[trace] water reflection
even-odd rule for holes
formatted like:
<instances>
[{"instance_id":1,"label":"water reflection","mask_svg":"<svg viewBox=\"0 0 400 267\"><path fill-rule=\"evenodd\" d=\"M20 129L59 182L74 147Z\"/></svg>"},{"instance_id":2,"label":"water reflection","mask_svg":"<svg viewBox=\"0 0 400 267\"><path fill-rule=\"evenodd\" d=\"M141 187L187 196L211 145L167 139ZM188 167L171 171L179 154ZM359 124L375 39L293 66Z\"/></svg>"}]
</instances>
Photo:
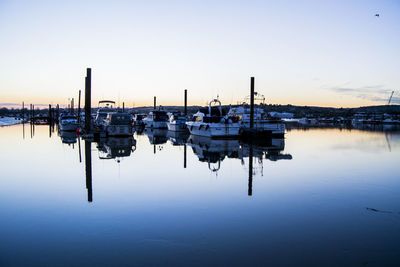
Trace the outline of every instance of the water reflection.
<instances>
[{"instance_id":1,"label":"water reflection","mask_svg":"<svg viewBox=\"0 0 400 267\"><path fill-rule=\"evenodd\" d=\"M172 145L177 146L186 145L186 143L190 135L188 132L184 131L168 131L167 136Z\"/></svg>"},{"instance_id":2,"label":"water reflection","mask_svg":"<svg viewBox=\"0 0 400 267\"><path fill-rule=\"evenodd\" d=\"M306 130L319 129L329 129L352 130L370 131L377 132L396 132L400 131L400 125L392 124L365 124L361 123L355 124L331 124L327 123L309 124L303 124L296 122L286 122L286 130L289 131L296 129Z\"/></svg>"},{"instance_id":3,"label":"water reflection","mask_svg":"<svg viewBox=\"0 0 400 267\"><path fill-rule=\"evenodd\" d=\"M156 154L156 151L159 150L159 151L163 150L163 146L162 145L166 143L168 139L167 135L168 131L167 129L152 129L146 128L144 131L144 133L148 136L150 144L154 145L153 146L153 153Z\"/></svg>"},{"instance_id":4,"label":"water reflection","mask_svg":"<svg viewBox=\"0 0 400 267\"><path fill-rule=\"evenodd\" d=\"M114 143L106 139L95 141L76 139L82 153L80 165L77 152L62 144L62 138L50 138L48 125L35 126L35 139L23 138L23 130L30 125L0 128L2 145L6 152L1 155L2 173L0 181L1 211L0 233L3 243L0 265L25 266L27 261L36 266L50 265L55 262L65 262L64 265L99 266L125 265L130 261L142 266L157 265L186 266L193 262L200 266L295 265L303 261L307 265L360 265L373 262L377 266L398 266L399 245L399 172L400 134L393 132L378 132L354 130L293 130L288 132L285 139L269 139L256 143L246 143L234 140L186 139L168 132L163 152L154 156L148 137L135 135L137 143L127 152L131 140L123 138ZM180 161L187 147L187 166ZM31 240L42 240L33 247ZM118 164L117 159L123 157L124 161Z\"/></svg>"},{"instance_id":5,"label":"water reflection","mask_svg":"<svg viewBox=\"0 0 400 267\"><path fill-rule=\"evenodd\" d=\"M91 142L87 140L85 140L85 168L86 180L87 196L88 202L92 202L93 201L92 182L92 159L91 146Z\"/></svg>"},{"instance_id":6,"label":"water reflection","mask_svg":"<svg viewBox=\"0 0 400 267\"><path fill-rule=\"evenodd\" d=\"M157 145L165 144L166 143L168 139L167 134L168 134L168 130L164 129L150 129L146 128L144 132L148 136L150 144Z\"/></svg>"},{"instance_id":7,"label":"water reflection","mask_svg":"<svg viewBox=\"0 0 400 267\"><path fill-rule=\"evenodd\" d=\"M233 158L238 158L239 146L239 140L223 139L213 139L209 137L197 136L191 135L188 140L187 144L192 148L194 154L198 157L199 161L208 163L208 168L213 172L217 172L221 167L221 163L226 157Z\"/></svg>"},{"instance_id":8,"label":"water reflection","mask_svg":"<svg viewBox=\"0 0 400 267\"><path fill-rule=\"evenodd\" d=\"M69 144L75 144L77 141L77 133L73 131L64 131L58 130L58 135L60 136L62 143Z\"/></svg>"},{"instance_id":9,"label":"water reflection","mask_svg":"<svg viewBox=\"0 0 400 267\"><path fill-rule=\"evenodd\" d=\"M136 149L136 140L131 136L129 137L117 137L101 138L97 143L97 147L99 154L99 159L117 159L117 162L119 162L119 158L124 157L129 157Z\"/></svg>"}]
</instances>

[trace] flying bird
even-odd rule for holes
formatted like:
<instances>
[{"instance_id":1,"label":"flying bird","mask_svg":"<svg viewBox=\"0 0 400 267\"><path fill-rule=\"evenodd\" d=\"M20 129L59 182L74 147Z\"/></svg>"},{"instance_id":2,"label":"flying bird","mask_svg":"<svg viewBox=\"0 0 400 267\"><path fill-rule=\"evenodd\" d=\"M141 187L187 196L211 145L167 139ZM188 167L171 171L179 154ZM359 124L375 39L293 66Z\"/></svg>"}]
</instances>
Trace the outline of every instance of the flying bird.
<instances>
[{"instance_id":1,"label":"flying bird","mask_svg":"<svg viewBox=\"0 0 400 267\"><path fill-rule=\"evenodd\" d=\"M376 14L374 15L379 18L380 15L378 13Z\"/></svg>"}]
</instances>

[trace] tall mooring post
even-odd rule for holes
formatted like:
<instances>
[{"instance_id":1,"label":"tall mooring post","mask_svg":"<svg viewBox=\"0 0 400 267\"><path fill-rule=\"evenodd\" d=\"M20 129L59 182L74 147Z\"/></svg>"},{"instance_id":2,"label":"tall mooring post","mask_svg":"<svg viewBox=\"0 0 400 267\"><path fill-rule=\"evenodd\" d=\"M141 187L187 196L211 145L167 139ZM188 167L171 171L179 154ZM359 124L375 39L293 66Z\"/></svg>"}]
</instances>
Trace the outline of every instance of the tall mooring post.
<instances>
[{"instance_id":1,"label":"tall mooring post","mask_svg":"<svg viewBox=\"0 0 400 267\"><path fill-rule=\"evenodd\" d=\"M91 68L87 68L87 74L85 80L85 131L88 132L91 130Z\"/></svg>"},{"instance_id":2,"label":"tall mooring post","mask_svg":"<svg viewBox=\"0 0 400 267\"><path fill-rule=\"evenodd\" d=\"M156 96L154 96L154 110L156 110Z\"/></svg>"},{"instance_id":3,"label":"tall mooring post","mask_svg":"<svg viewBox=\"0 0 400 267\"><path fill-rule=\"evenodd\" d=\"M185 89L184 92L184 115L187 116L187 89Z\"/></svg>"},{"instance_id":4,"label":"tall mooring post","mask_svg":"<svg viewBox=\"0 0 400 267\"><path fill-rule=\"evenodd\" d=\"M125 105L123 101L122 106L122 112L125 112Z\"/></svg>"},{"instance_id":5,"label":"tall mooring post","mask_svg":"<svg viewBox=\"0 0 400 267\"><path fill-rule=\"evenodd\" d=\"M22 116L23 122L25 118L24 111L24 102L22 102Z\"/></svg>"},{"instance_id":6,"label":"tall mooring post","mask_svg":"<svg viewBox=\"0 0 400 267\"><path fill-rule=\"evenodd\" d=\"M49 104L48 112L48 116L49 124L51 125L53 122L51 110L51 104Z\"/></svg>"},{"instance_id":7,"label":"tall mooring post","mask_svg":"<svg viewBox=\"0 0 400 267\"><path fill-rule=\"evenodd\" d=\"M55 118L58 123L59 113L59 104L57 104L56 107L56 113Z\"/></svg>"},{"instance_id":8,"label":"tall mooring post","mask_svg":"<svg viewBox=\"0 0 400 267\"><path fill-rule=\"evenodd\" d=\"M78 101L78 124L80 124L81 117L80 116L81 111L80 109L81 95L81 90L79 90Z\"/></svg>"},{"instance_id":9,"label":"tall mooring post","mask_svg":"<svg viewBox=\"0 0 400 267\"><path fill-rule=\"evenodd\" d=\"M254 77L251 77L250 90L250 129L253 129L254 125Z\"/></svg>"}]
</instances>

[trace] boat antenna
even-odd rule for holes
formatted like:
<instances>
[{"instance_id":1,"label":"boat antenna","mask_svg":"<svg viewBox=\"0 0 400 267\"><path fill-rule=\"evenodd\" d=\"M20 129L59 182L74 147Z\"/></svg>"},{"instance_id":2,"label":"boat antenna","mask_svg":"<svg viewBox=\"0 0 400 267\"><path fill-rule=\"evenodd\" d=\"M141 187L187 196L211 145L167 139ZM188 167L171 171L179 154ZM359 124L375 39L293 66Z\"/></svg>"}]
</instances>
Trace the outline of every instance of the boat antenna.
<instances>
[{"instance_id":1,"label":"boat antenna","mask_svg":"<svg viewBox=\"0 0 400 267\"><path fill-rule=\"evenodd\" d=\"M390 105L392 98L392 97L394 93L394 91L392 91L388 101L388 104L386 105Z\"/></svg>"}]
</instances>

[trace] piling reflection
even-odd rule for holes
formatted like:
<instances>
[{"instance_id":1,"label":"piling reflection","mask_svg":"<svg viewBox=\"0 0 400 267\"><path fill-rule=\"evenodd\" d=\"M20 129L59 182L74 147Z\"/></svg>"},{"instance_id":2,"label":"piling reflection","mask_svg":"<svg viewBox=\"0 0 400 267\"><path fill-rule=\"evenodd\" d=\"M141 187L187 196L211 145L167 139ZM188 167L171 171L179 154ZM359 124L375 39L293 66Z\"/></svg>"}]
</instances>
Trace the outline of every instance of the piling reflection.
<instances>
[{"instance_id":1,"label":"piling reflection","mask_svg":"<svg viewBox=\"0 0 400 267\"><path fill-rule=\"evenodd\" d=\"M87 140L85 140L85 168L86 180L87 196L88 202L92 202L93 201L92 184L92 159L91 146L91 142Z\"/></svg>"},{"instance_id":2,"label":"piling reflection","mask_svg":"<svg viewBox=\"0 0 400 267\"><path fill-rule=\"evenodd\" d=\"M240 148L238 157L240 158L243 166L245 163L244 159L247 158L249 163L248 170L248 195L252 197L253 187L252 188L253 181L253 175L256 174L257 167L258 167L261 176L263 176L263 159L267 159L273 161L284 159L291 160L293 155L287 154L281 154L285 147L285 138L267 138L265 139L259 140L251 142L243 142L240 144ZM254 160L257 160L259 166L254 167Z\"/></svg>"}]
</instances>

